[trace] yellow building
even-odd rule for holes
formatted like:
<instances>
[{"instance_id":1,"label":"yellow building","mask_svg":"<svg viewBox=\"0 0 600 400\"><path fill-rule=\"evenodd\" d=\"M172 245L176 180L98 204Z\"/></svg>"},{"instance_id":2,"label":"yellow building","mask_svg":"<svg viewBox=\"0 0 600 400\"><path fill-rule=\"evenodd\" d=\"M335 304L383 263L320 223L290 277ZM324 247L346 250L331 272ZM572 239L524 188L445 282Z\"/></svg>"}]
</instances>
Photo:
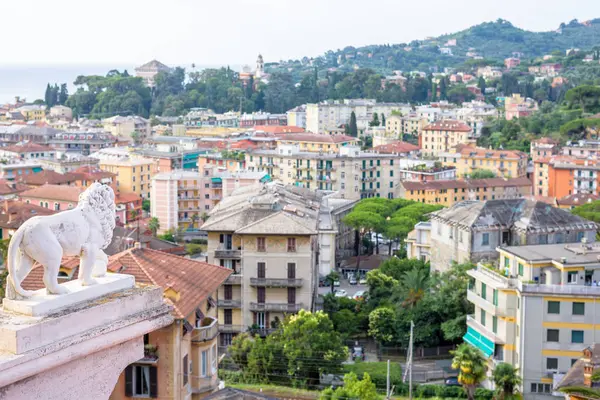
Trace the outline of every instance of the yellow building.
<instances>
[{"instance_id":1,"label":"yellow building","mask_svg":"<svg viewBox=\"0 0 600 400\"><path fill-rule=\"evenodd\" d=\"M139 195L144 199L149 199L151 191L151 179L157 172L157 161L150 159L143 158L115 159L108 158L99 160L99 167L103 170L117 174L117 190L122 193L134 193Z\"/></svg>"},{"instance_id":2,"label":"yellow building","mask_svg":"<svg viewBox=\"0 0 600 400\"><path fill-rule=\"evenodd\" d=\"M15 110L22 114L26 121L46 121L46 106L42 105L26 105L19 108Z\"/></svg>"},{"instance_id":3,"label":"yellow building","mask_svg":"<svg viewBox=\"0 0 600 400\"><path fill-rule=\"evenodd\" d=\"M385 129L386 133L395 139L398 139L400 135L407 134L419 136L420 135L424 127L428 125L428 119L416 116L410 116L394 115L394 114L389 116L386 122Z\"/></svg>"},{"instance_id":4,"label":"yellow building","mask_svg":"<svg viewBox=\"0 0 600 400\"><path fill-rule=\"evenodd\" d=\"M277 146L282 145L295 145L299 146L300 151L313 152L317 153L321 152L325 153L332 152L338 153L341 147L352 145L356 145L359 143L359 139L350 136L342 135L330 135L306 133L294 133L280 136L277 141Z\"/></svg>"},{"instance_id":5,"label":"yellow building","mask_svg":"<svg viewBox=\"0 0 600 400\"><path fill-rule=\"evenodd\" d=\"M471 174L476 171L485 170L493 171L497 175L508 178L525 177L527 174L528 154L519 151L511 150L496 150L488 149L466 145L459 145L446 152L442 152L438 154L439 160L445 166L455 167L457 172L457 177L464 177Z\"/></svg>"},{"instance_id":6,"label":"yellow building","mask_svg":"<svg viewBox=\"0 0 600 400\"><path fill-rule=\"evenodd\" d=\"M113 269L122 273L134 275L137 283L161 286L166 300L173 305L174 322L170 325L150 333L144 336L145 353L144 358L128 366L120 376L109 399L114 400L127 400L137 398L151 398L185 400L198 400L217 390L220 382L217 375L219 354L218 349L219 325L216 300L218 288L232 272L221 267L154 250L145 249L130 249L112 256L110 264Z\"/></svg>"},{"instance_id":7,"label":"yellow building","mask_svg":"<svg viewBox=\"0 0 600 400\"><path fill-rule=\"evenodd\" d=\"M444 120L434 122L424 127L419 137L419 145L423 155L432 156L437 156L441 153L448 152L454 147L460 144L473 144L476 142L472 137L473 130L466 124L462 122L453 120Z\"/></svg>"},{"instance_id":8,"label":"yellow building","mask_svg":"<svg viewBox=\"0 0 600 400\"><path fill-rule=\"evenodd\" d=\"M453 205L458 202L469 200L478 200L483 201L488 200L517 198L526 196L531 194L532 183L529 179L521 177L508 179L502 178L497 178L470 180L451 180L441 181L419 182L404 181L400 183L400 188L399 197L428 204L433 204L442 205L448 207Z\"/></svg>"}]
</instances>

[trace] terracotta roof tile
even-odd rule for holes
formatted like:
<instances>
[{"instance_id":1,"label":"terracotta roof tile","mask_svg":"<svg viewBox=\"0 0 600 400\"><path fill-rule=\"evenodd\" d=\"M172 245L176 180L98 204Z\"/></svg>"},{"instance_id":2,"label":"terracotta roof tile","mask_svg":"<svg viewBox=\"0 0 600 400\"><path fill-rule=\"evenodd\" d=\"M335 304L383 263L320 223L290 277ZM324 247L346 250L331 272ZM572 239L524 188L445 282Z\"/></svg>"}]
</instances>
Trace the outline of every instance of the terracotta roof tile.
<instances>
[{"instance_id":1,"label":"terracotta roof tile","mask_svg":"<svg viewBox=\"0 0 600 400\"><path fill-rule=\"evenodd\" d=\"M69 173L65 174L61 174L51 170L44 170L35 174L22 175L19 177L19 181L28 185L32 185L55 184L57 185L62 184L69 184L78 180L80 178L77 176Z\"/></svg>"},{"instance_id":2,"label":"terracotta roof tile","mask_svg":"<svg viewBox=\"0 0 600 400\"><path fill-rule=\"evenodd\" d=\"M276 134L291 133L302 133L306 132L304 128L299 127L295 126L255 126L254 129L256 131L260 131L268 133Z\"/></svg>"},{"instance_id":3,"label":"terracotta roof tile","mask_svg":"<svg viewBox=\"0 0 600 400\"><path fill-rule=\"evenodd\" d=\"M324 134L302 133L291 133L289 134L285 134L279 135L278 139L281 141L304 142L329 143L333 144L357 141L360 139L354 137L343 135L328 135Z\"/></svg>"},{"instance_id":4,"label":"terracotta roof tile","mask_svg":"<svg viewBox=\"0 0 600 400\"><path fill-rule=\"evenodd\" d=\"M115 204L119 204L133 202L137 201L142 200L141 196L137 194L133 193L120 193L116 195Z\"/></svg>"},{"instance_id":5,"label":"terracotta roof tile","mask_svg":"<svg viewBox=\"0 0 600 400\"><path fill-rule=\"evenodd\" d=\"M600 200L600 196L593 194L573 194L564 197L560 199L557 199L557 204L562 205L577 206L589 203Z\"/></svg>"},{"instance_id":6,"label":"terracotta roof tile","mask_svg":"<svg viewBox=\"0 0 600 400\"><path fill-rule=\"evenodd\" d=\"M405 190L436 190L462 188L494 187L528 186L532 186L532 183L527 177L509 179L499 178L480 179L474 180L443 180L424 182L419 182L405 181L401 183Z\"/></svg>"},{"instance_id":7,"label":"terracotta roof tile","mask_svg":"<svg viewBox=\"0 0 600 400\"><path fill-rule=\"evenodd\" d=\"M230 269L154 250L145 249L130 249L114 255L109 258L109 271L134 275L137 283L151 284L162 287L163 289L170 288L179 294L179 300L173 302L174 312L178 318L185 318L195 311L199 304L217 290L217 289L233 271Z\"/></svg>"},{"instance_id":8,"label":"terracotta roof tile","mask_svg":"<svg viewBox=\"0 0 600 400\"><path fill-rule=\"evenodd\" d=\"M518 159L527 159L528 157L526 153L520 151L514 150L509 150L489 149L462 144L458 144L460 145L455 146L456 152L466 156L473 157L495 158Z\"/></svg>"},{"instance_id":9,"label":"terracotta roof tile","mask_svg":"<svg viewBox=\"0 0 600 400\"><path fill-rule=\"evenodd\" d=\"M0 150L17 153L37 152L54 151L56 150L52 147L48 146L30 142L20 145L14 145L0 148Z\"/></svg>"},{"instance_id":10,"label":"terracotta roof tile","mask_svg":"<svg viewBox=\"0 0 600 400\"><path fill-rule=\"evenodd\" d=\"M7 229L16 229L22 225L27 220L32 217L40 215L47 215L54 214L56 211L39 206L18 201L6 201L2 204L0 216L0 228Z\"/></svg>"},{"instance_id":11,"label":"terracotta roof tile","mask_svg":"<svg viewBox=\"0 0 600 400\"><path fill-rule=\"evenodd\" d=\"M440 121L436 121L424 127L423 130L445 131L468 132L472 132L472 129L466 124L460 121L450 120L442 120Z\"/></svg>"},{"instance_id":12,"label":"terracotta roof tile","mask_svg":"<svg viewBox=\"0 0 600 400\"><path fill-rule=\"evenodd\" d=\"M419 150L419 147L410 143L401 141L397 141L384 145L376 146L371 150L381 153L394 153L396 154L413 152Z\"/></svg>"},{"instance_id":13,"label":"terracotta roof tile","mask_svg":"<svg viewBox=\"0 0 600 400\"><path fill-rule=\"evenodd\" d=\"M35 198L57 200L76 202L78 202L79 196L85 189L81 187L61 185L46 184L26 191L19 194L20 198Z\"/></svg>"},{"instance_id":14,"label":"terracotta roof tile","mask_svg":"<svg viewBox=\"0 0 600 400\"><path fill-rule=\"evenodd\" d=\"M1 179L3 180L0 180L0 195L6 195L18 193L30 189L30 187L26 185L17 182L13 182L5 180Z\"/></svg>"}]
</instances>

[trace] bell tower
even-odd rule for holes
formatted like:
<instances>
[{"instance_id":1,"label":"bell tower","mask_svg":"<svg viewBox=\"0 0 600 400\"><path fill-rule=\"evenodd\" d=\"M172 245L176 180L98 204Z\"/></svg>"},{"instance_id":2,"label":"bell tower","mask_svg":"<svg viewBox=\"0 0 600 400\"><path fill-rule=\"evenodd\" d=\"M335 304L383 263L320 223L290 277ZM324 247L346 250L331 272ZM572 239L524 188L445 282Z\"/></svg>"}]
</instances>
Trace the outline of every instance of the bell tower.
<instances>
[{"instance_id":1,"label":"bell tower","mask_svg":"<svg viewBox=\"0 0 600 400\"><path fill-rule=\"evenodd\" d=\"M263 75L264 77L264 62L263 58L261 54L259 54L257 60L256 65L255 78L261 78Z\"/></svg>"}]
</instances>

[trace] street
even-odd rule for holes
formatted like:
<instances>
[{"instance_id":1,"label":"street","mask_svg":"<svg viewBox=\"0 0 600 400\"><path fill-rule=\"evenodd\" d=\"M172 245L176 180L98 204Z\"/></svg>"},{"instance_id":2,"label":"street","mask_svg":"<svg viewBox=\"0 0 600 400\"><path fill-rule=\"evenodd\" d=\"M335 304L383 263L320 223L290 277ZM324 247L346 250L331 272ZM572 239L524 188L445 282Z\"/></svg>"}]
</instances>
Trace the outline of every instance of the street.
<instances>
[{"instance_id":1,"label":"street","mask_svg":"<svg viewBox=\"0 0 600 400\"><path fill-rule=\"evenodd\" d=\"M342 289L346 291L348 296L353 296L356 292L361 291L366 291L369 287L366 285L359 285L361 284L354 285L350 285L347 279L341 277L339 287L335 287L336 291ZM324 287L319 287L318 294L324 295L331 292L331 288L328 286Z\"/></svg>"}]
</instances>

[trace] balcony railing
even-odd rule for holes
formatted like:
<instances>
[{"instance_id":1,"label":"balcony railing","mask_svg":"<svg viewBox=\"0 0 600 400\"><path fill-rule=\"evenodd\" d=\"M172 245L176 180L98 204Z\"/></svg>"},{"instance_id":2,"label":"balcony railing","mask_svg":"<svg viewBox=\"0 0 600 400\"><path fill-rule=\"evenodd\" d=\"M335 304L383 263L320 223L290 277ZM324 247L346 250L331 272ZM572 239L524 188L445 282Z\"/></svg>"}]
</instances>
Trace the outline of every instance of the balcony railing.
<instances>
[{"instance_id":1,"label":"balcony railing","mask_svg":"<svg viewBox=\"0 0 600 400\"><path fill-rule=\"evenodd\" d=\"M512 308L494 305L493 302L480 296L481 295L473 290L467 290L467 300L472 303L479 306L481 308L494 315L501 316L514 317L516 314L516 309ZM491 297L492 295L491 293L487 294Z\"/></svg>"},{"instance_id":2,"label":"balcony railing","mask_svg":"<svg viewBox=\"0 0 600 400\"><path fill-rule=\"evenodd\" d=\"M362 168L360 169L365 170L373 170L377 168L377 166L375 165L365 165L360 167Z\"/></svg>"},{"instance_id":3,"label":"balcony railing","mask_svg":"<svg viewBox=\"0 0 600 400\"><path fill-rule=\"evenodd\" d=\"M242 332L243 330L243 325L229 325L219 324L218 328L220 333L235 333Z\"/></svg>"},{"instance_id":4,"label":"balcony railing","mask_svg":"<svg viewBox=\"0 0 600 400\"><path fill-rule=\"evenodd\" d=\"M239 285L241 284L242 275L240 274L234 274L236 273L232 274L226 279L224 283L226 284L230 284Z\"/></svg>"},{"instance_id":5,"label":"balcony railing","mask_svg":"<svg viewBox=\"0 0 600 400\"><path fill-rule=\"evenodd\" d=\"M466 272L471 276L478 278L477 274L481 274L486 278L493 280L497 284L497 288L517 288L518 279L505 276L501 274L501 271L491 266L488 267L481 263L477 263L477 269Z\"/></svg>"},{"instance_id":6,"label":"balcony railing","mask_svg":"<svg viewBox=\"0 0 600 400\"><path fill-rule=\"evenodd\" d=\"M211 200L221 200L222 196L217 194L213 195L210 196Z\"/></svg>"},{"instance_id":7,"label":"balcony railing","mask_svg":"<svg viewBox=\"0 0 600 400\"><path fill-rule=\"evenodd\" d=\"M240 308L241 306L241 300L239 299L235 300L231 299L218 299L218 307L225 308Z\"/></svg>"},{"instance_id":8,"label":"balcony railing","mask_svg":"<svg viewBox=\"0 0 600 400\"><path fill-rule=\"evenodd\" d=\"M254 335L258 335L262 337L264 337L276 331L276 329L272 328L257 328L253 329L250 329L250 332Z\"/></svg>"},{"instance_id":9,"label":"balcony railing","mask_svg":"<svg viewBox=\"0 0 600 400\"><path fill-rule=\"evenodd\" d=\"M214 252L215 258L226 259L241 258L241 251L242 250L233 248L229 249L227 249L222 247L218 247Z\"/></svg>"},{"instance_id":10,"label":"balcony railing","mask_svg":"<svg viewBox=\"0 0 600 400\"><path fill-rule=\"evenodd\" d=\"M251 278L250 281L251 286L260 287L301 287L303 283L303 279L292 279L262 278Z\"/></svg>"},{"instance_id":11,"label":"balcony railing","mask_svg":"<svg viewBox=\"0 0 600 400\"><path fill-rule=\"evenodd\" d=\"M218 335L219 329L218 322L216 318L206 317L201 322L199 327L194 328L192 338L192 342L202 342L214 339Z\"/></svg>"},{"instance_id":12,"label":"balcony railing","mask_svg":"<svg viewBox=\"0 0 600 400\"><path fill-rule=\"evenodd\" d=\"M557 294L562 295L577 295L600 296L600 286L593 286L569 284L559 285L531 284L527 284L520 281L518 283L519 291L523 293Z\"/></svg>"},{"instance_id":13,"label":"balcony railing","mask_svg":"<svg viewBox=\"0 0 600 400\"><path fill-rule=\"evenodd\" d=\"M262 311L297 312L303 308L303 306L301 303L297 304L277 303L250 303L250 311Z\"/></svg>"}]
</instances>

